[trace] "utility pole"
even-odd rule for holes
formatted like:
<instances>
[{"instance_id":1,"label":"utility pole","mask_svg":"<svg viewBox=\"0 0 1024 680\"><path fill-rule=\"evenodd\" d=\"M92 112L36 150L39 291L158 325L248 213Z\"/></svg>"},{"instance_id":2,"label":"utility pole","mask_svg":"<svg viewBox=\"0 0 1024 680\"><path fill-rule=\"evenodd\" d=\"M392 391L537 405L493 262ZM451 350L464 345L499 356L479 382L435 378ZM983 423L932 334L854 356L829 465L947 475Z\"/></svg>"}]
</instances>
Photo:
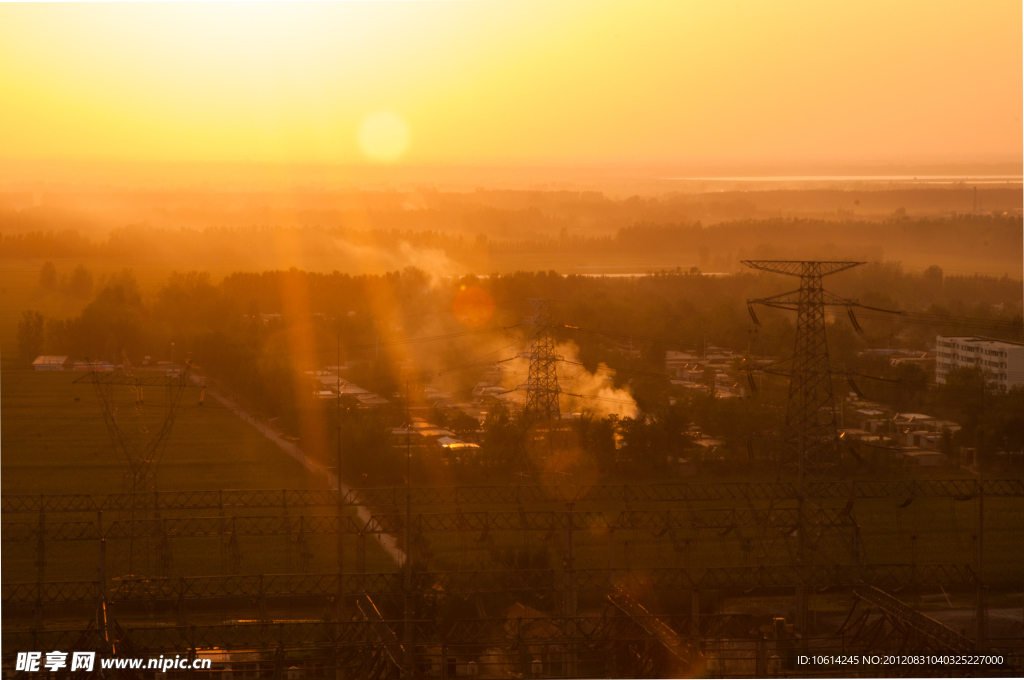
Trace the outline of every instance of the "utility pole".
<instances>
[{"instance_id":1,"label":"utility pole","mask_svg":"<svg viewBox=\"0 0 1024 680\"><path fill-rule=\"evenodd\" d=\"M406 429L407 449L406 506L406 516L404 536L405 559L404 580L405 599L403 636L405 644L405 652L406 676L408 680L413 680L414 676L412 644L412 583L411 560L411 428L411 403L409 385L408 380L406 384L407 392L407 425Z\"/></svg>"},{"instance_id":2,"label":"utility pole","mask_svg":"<svg viewBox=\"0 0 1024 680\"><path fill-rule=\"evenodd\" d=\"M43 628L43 606L42 602L43 584L45 580L46 553L45 538L46 534L45 521L45 498L41 494L40 498L37 534L36 565L37 569L36 592L36 603L34 615L34 628Z\"/></svg>"},{"instance_id":3,"label":"utility pole","mask_svg":"<svg viewBox=\"0 0 1024 680\"><path fill-rule=\"evenodd\" d=\"M566 635L572 640L576 635L577 600L575 566L575 545L573 507L573 503L566 503L565 566L563 586L563 608L566 619ZM568 667L567 677L577 677L576 668L578 657L574 642L566 659Z\"/></svg>"},{"instance_id":4,"label":"utility pole","mask_svg":"<svg viewBox=\"0 0 1024 680\"><path fill-rule=\"evenodd\" d=\"M979 438L976 434L975 449L977 459L978 477L978 536L976 617L977 621L976 636L976 651L983 651L986 646L986 612L984 574L984 495L983 454L980 444ZM984 412L985 394L985 373L981 371L981 411Z\"/></svg>"},{"instance_id":5,"label":"utility pole","mask_svg":"<svg viewBox=\"0 0 1024 680\"><path fill-rule=\"evenodd\" d=\"M337 376L336 422L337 432L336 468L337 514L338 519L337 546L337 573L338 583L336 609L337 619L341 621L347 620L344 598L344 545L345 505L342 481L341 405L340 368L340 333L337 337L337 361L335 369ZM339 678L341 673L340 668L338 672Z\"/></svg>"},{"instance_id":6,"label":"utility pole","mask_svg":"<svg viewBox=\"0 0 1024 680\"><path fill-rule=\"evenodd\" d=\"M796 627L803 635L805 639L808 633L806 629L806 588L804 584L806 548L804 513L804 483L805 477L804 463L806 456L806 440L804 428L804 423L800 423L801 428L799 440L800 452L798 463L797 536L797 550L798 576L799 584L796 590Z\"/></svg>"}]
</instances>

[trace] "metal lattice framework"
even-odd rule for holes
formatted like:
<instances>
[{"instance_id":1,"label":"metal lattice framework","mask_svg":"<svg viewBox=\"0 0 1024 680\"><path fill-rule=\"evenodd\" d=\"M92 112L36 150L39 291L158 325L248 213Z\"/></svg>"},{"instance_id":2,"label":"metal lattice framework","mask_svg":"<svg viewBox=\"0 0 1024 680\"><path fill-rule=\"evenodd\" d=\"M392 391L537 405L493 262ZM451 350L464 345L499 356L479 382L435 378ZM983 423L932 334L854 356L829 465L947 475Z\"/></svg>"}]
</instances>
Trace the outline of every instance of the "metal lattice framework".
<instances>
[{"instance_id":1,"label":"metal lattice framework","mask_svg":"<svg viewBox=\"0 0 1024 680\"><path fill-rule=\"evenodd\" d=\"M178 655L191 661L217 648L220 658L209 671L182 673L187 677L217 677L224 671L255 677L341 677L354 677L378 680L394 677L406 668L395 663L394 656L403 652L401 644L389 651L382 639L394 638L403 627L411 627L415 643L410 650L417 666L407 670L416 677L450 678L471 676L492 677L818 677L837 674L817 667L769 671L769 655L788 657L789 653L836 654L838 639L833 635L803 637L799 651L792 638L779 632L756 639L738 640L722 634L739 630L750 622L730 615L710 623L712 637L699 646L676 631L675 623L630 610L628 603L608 603L600 615L569 617L497 617L453 620L441 628L434 621L402 621L391 619L333 622L255 622L186 626L121 626L116 620L103 627L63 629L3 631L4 663L13 665L14 650L37 649L94 650L103 658ZM1017 648L1001 650L1003 665L944 667L940 663L899 668L894 675L916 677L966 676L1019 677L1022 656ZM875 654L892 646L871 645L864 635L846 638L842 651L851 654ZM894 668L858 665L857 677L893 677ZM131 671L107 671L107 677L131 679L141 676Z\"/></svg>"},{"instance_id":2,"label":"metal lattice framework","mask_svg":"<svg viewBox=\"0 0 1024 680\"><path fill-rule=\"evenodd\" d=\"M858 266L863 262L811 261L779 261L750 260L742 262L752 268L800 278L800 287L796 290L767 298L749 300L747 304L761 304L797 311L796 332L784 436L789 456L796 465L802 478L805 474L817 477L838 466L840 453L836 444L837 432L826 335L825 307L835 305L850 306L857 301L840 299L822 288L822 278Z\"/></svg>"},{"instance_id":3,"label":"metal lattice framework","mask_svg":"<svg viewBox=\"0 0 1024 680\"><path fill-rule=\"evenodd\" d=\"M130 364L126 361L124 373L109 373L93 370L74 382L89 382L94 386L108 432L113 446L125 464L125 491L134 493L152 491L157 468L175 421L177 407L190 380L191 365L187 363L178 376L165 375L161 376L133 375ZM119 406L111 390L116 387L125 387L130 391L136 407L144 401L143 387L163 387L167 389L168 402L163 421L155 432L149 433L132 420L136 430L151 436L141 437L122 422Z\"/></svg>"},{"instance_id":4,"label":"metal lattice framework","mask_svg":"<svg viewBox=\"0 0 1024 680\"><path fill-rule=\"evenodd\" d=\"M135 375L130 362L125 355L123 372L111 373L97 371L94 367L84 376L74 381L91 383L94 387L112 446L122 461L124 468L123 488L131 501L141 500L140 494L155 491L157 471L176 418L177 409L185 390L191 383L190 376L191 364L187 363L178 375ZM162 571L169 568L169 554L160 546L156 546L156 564L149 563L153 552L150 545L137 546L133 540L127 547L129 572L141 566L148 571L156 567ZM166 387L167 401L162 421L151 431L144 423L140 408L145 402L144 389ZM151 516L150 508L131 506L122 509L133 520ZM133 403L125 409L123 390L127 390Z\"/></svg>"},{"instance_id":5,"label":"metal lattice framework","mask_svg":"<svg viewBox=\"0 0 1024 680\"><path fill-rule=\"evenodd\" d=\"M814 499L881 498L976 498L983 487L985 497L1024 497L1024 479L973 479L944 479L807 481L802 495L794 482L735 482L596 485L576 488L534 485L514 486L414 487L410 489L413 506L436 505L487 504L518 506L529 503L559 502L613 502L638 503L736 501L742 502L795 500L801 497ZM90 513L138 508L157 508L162 511L274 508L337 507L338 500L335 490L240 489L205 491L179 491L91 496L86 494L4 495L0 500L0 510L6 514L71 513ZM386 507L404 505L406 489L402 487L347 489L342 498L346 506Z\"/></svg>"},{"instance_id":6,"label":"metal lattice framework","mask_svg":"<svg viewBox=\"0 0 1024 680\"><path fill-rule=\"evenodd\" d=\"M857 498L892 498L905 505L919 496L964 501L984 496L1024 497L1024 481L1018 479L817 481L760 483L432 487L408 489L417 509L410 519L402 510L406 488L353 489L342 495L343 502L368 509L360 514L337 516L338 493L330 490L247 490L3 497L3 541L25 558L32 543L87 556L95 544L99 567L97 580L45 581L3 583L2 601L10 621L36 620L37 641L52 634L43 628L73 618L110 619L109 633L123 656L135 645L184 647L183 638L170 630L192 631L209 646L240 645L245 639L265 650L265 662L283 666L281 644L303 658L322 653L320 669L337 665L353 677L419 675L424 664L436 664L446 653L477 659L487 646L502 650L501 668L528 669L551 645L560 644L559 661L542 672L569 677L607 674L629 677L679 675L686 670L688 635L715 636L748 650L749 658L733 673L753 675L755 646L763 669L764 645L749 635L759 624L741 621L721 627L699 612L699 598L709 591L778 593L796 588L798 595L822 588L965 588L977 583L975 568L963 564L905 563L863 563L855 511ZM299 573L239 573L239 563L226 570L224 553L239 542L286 553L330 535L356 542L354 570L311 572L312 562L302 559ZM222 551L221 571L140 576L105 558L107 549L133 541L153 541L181 554ZM374 535L384 540L406 534L423 561L408 580L404 572L367 572L366 543ZM269 622L278 617L326 618L341 624L301 630L277 623L205 629L187 623L203 621L213 612L229 612L239 620ZM562 552L558 566L521 566L501 552L521 542ZM486 609L511 599L554 613L540 620L488 619ZM657 619L643 613L658 597L689 598L694 614ZM655 545L669 549L669 562L630 569L629 546ZM475 601L481 618L452 627L441 617L419 622L415 618L457 609ZM178 628L118 630L116 622L156 616L178 623ZM455 538L485 560L474 570L463 552L461 567L441 570L456 555ZM602 617L577 617L577 599L607 606ZM722 552L717 559L693 566L689 552L706 548ZM586 537L586 563L575 563L575 536ZM895 614L888 615L903 632L918 630ZM120 519L130 509L146 508L145 518ZM413 602L404 621L394 621L406 600ZM430 548L449 551L436 563ZM536 631L544 631L543 642L531 642ZM293 571L288 557L278 569ZM21 633L5 631L5 643ZM485 568L488 553L496 568ZM803 546L794 559L793 543Z\"/></svg>"},{"instance_id":7,"label":"metal lattice framework","mask_svg":"<svg viewBox=\"0 0 1024 680\"><path fill-rule=\"evenodd\" d=\"M653 638L658 640L673 657L677 663L675 670L677 677L689 677L694 675L701 669L703 658L696 644L684 640L670 627L664 622L653 616L627 592L619 590L607 596L610 602L634 621Z\"/></svg>"},{"instance_id":8,"label":"metal lattice framework","mask_svg":"<svg viewBox=\"0 0 1024 680\"><path fill-rule=\"evenodd\" d=\"M109 653L112 644L133 652L145 650L149 653L192 651L217 647L237 650L316 649L333 652L339 647L358 646L369 648L384 644L390 647L389 656L399 656L403 653L394 633L408 622L382 618L371 600L365 598L362 605L368 610L366 620L338 622L289 622L285 623L253 622L214 625L121 627L114 623L105 637L97 628L65 630L3 631L4 650L25 649L91 649ZM519 642L553 645L579 644L594 648L607 647L616 641L616 636L629 641L657 640L668 633L661 629L652 634L640 626L620 626L615 623L635 623L640 619L654 619L650 614L627 614L610 608L602 615L571 617L529 617L456 620L440 631L434 621L409 621L421 646L453 644L456 640L479 646L509 645ZM694 658L700 654L693 649ZM572 635L563 632L572 629Z\"/></svg>"},{"instance_id":9,"label":"metal lattice framework","mask_svg":"<svg viewBox=\"0 0 1024 680\"><path fill-rule=\"evenodd\" d=\"M770 528L788 532L800 526L852 529L857 526L849 513L841 509L816 509L802 513L792 508L768 509L704 509L652 511L638 510L624 511L610 517L601 512L568 512L545 511L423 513L414 516L412 527L413 533L473 532L485 537L490 532L539 531L549 533L570 527L576 531L643 529L657 536L674 529L696 529L731 530L742 528ZM262 536L312 534L396 535L404 531L405 519L403 515L372 515L365 523L351 516L343 516L340 527L338 515L311 515L180 517L112 521L104 527L94 522L7 522L2 525L2 540L6 542L36 542L41 538L48 542L86 541L172 537L178 538L226 537L235 535Z\"/></svg>"},{"instance_id":10,"label":"metal lattice framework","mask_svg":"<svg viewBox=\"0 0 1024 680\"><path fill-rule=\"evenodd\" d=\"M404 576L398 572L372 573L344 573L340 589L338 573L304 574L249 574L225 576L140 578L122 578L105 594L97 581L4 583L3 604L10 607L49 604L95 603L101 596L115 608L121 604L213 600L276 598L300 600L311 596L332 597L339 592L354 595L365 592L376 596L404 596ZM688 592L713 589L737 590L790 588L803 583L819 587L861 587L868 583L887 588L911 586L965 586L975 584L975 575L969 565L945 564L834 564L803 567L792 565L749 567L719 567L690 570L683 568L656 568L639 570L586 568L572 570L573 588L579 592ZM412 585L415 592L434 598L447 595L470 596L482 593L549 593L564 590L565 569L498 569L493 570L417 572Z\"/></svg>"},{"instance_id":11,"label":"metal lattice framework","mask_svg":"<svg viewBox=\"0 0 1024 680\"><path fill-rule=\"evenodd\" d=\"M971 640L933 619L921 613L889 594L873 586L862 586L854 589L854 594L866 602L877 607L887 615L913 629L928 639L941 649L959 652L970 652L976 647Z\"/></svg>"},{"instance_id":12,"label":"metal lattice framework","mask_svg":"<svg viewBox=\"0 0 1024 680\"><path fill-rule=\"evenodd\" d=\"M559 394L560 390L557 378L557 364L561 357L555 353L555 343L551 333L550 320L547 300L531 299L534 309L533 314L526 322L532 327L530 351L518 355L529 360L529 369L527 383L519 388L526 390L526 401L523 411L525 421L529 423L537 421L556 422L560 419Z\"/></svg>"}]
</instances>

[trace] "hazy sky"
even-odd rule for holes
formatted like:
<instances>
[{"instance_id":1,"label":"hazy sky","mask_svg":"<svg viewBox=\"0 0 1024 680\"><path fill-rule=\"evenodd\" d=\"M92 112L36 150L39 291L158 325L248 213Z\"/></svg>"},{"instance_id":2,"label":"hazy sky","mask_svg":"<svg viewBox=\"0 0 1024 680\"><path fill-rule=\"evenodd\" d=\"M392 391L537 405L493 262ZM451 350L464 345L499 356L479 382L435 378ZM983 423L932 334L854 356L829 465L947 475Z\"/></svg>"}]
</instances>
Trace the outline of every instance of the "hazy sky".
<instances>
[{"instance_id":1,"label":"hazy sky","mask_svg":"<svg viewBox=\"0 0 1024 680\"><path fill-rule=\"evenodd\" d=\"M509 1L452 2L0 4L0 160L32 159L424 163L677 163L711 159L758 160L899 161L1020 160L1022 145L1021 0L835 2L784 0L625 2Z\"/></svg>"}]
</instances>

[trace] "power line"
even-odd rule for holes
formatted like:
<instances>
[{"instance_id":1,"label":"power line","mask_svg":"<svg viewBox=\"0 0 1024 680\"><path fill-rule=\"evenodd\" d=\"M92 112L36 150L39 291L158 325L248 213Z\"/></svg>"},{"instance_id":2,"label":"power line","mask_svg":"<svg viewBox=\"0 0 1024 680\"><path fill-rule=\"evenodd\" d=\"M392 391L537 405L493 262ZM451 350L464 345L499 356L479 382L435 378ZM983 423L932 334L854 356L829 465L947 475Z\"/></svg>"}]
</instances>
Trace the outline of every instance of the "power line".
<instances>
[{"instance_id":1,"label":"power line","mask_svg":"<svg viewBox=\"0 0 1024 680\"><path fill-rule=\"evenodd\" d=\"M425 342L432 342L495 332L506 332L523 324L518 323L510 326L494 327L482 329L468 330L445 334L429 336L425 336L381 342L364 343L353 345L346 345L345 350L352 351L410 345ZM324 348L306 351L259 352L259 356L263 357L282 356L320 355L330 355L331 351Z\"/></svg>"}]
</instances>

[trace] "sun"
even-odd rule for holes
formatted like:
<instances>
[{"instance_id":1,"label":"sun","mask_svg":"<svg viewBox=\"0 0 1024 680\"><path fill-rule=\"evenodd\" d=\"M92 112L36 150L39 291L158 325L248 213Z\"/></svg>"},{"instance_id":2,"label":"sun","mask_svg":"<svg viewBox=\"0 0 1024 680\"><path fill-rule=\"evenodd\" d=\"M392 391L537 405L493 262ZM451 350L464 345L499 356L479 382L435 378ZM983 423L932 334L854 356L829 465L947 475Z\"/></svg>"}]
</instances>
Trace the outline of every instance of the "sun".
<instances>
[{"instance_id":1,"label":"sun","mask_svg":"<svg viewBox=\"0 0 1024 680\"><path fill-rule=\"evenodd\" d=\"M410 139L410 132L408 124L400 116L390 111L380 111L367 116L360 125L357 136L360 147L367 158L376 162L387 163L396 161L406 152Z\"/></svg>"}]
</instances>

